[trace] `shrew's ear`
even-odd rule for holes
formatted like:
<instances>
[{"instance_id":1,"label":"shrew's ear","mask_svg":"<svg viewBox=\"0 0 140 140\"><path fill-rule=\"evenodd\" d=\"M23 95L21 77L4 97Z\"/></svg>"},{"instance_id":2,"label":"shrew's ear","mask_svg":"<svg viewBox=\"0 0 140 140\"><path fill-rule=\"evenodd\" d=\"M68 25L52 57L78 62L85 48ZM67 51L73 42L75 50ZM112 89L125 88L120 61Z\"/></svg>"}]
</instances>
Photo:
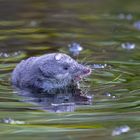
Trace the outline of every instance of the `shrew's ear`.
<instances>
[{"instance_id":1,"label":"shrew's ear","mask_svg":"<svg viewBox=\"0 0 140 140\"><path fill-rule=\"evenodd\" d=\"M60 61L63 57L63 54L59 53L55 55L54 58L56 61Z\"/></svg>"}]
</instances>

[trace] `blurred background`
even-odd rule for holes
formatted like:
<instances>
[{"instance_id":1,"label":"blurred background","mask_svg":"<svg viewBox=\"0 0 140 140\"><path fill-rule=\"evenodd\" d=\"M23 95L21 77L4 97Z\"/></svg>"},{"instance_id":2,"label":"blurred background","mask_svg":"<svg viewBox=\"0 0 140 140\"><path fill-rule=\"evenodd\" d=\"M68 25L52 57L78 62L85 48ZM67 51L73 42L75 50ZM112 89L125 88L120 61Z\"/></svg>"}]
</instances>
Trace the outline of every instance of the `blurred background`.
<instances>
[{"instance_id":1,"label":"blurred background","mask_svg":"<svg viewBox=\"0 0 140 140\"><path fill-rule=\"evenodd\" d=\"M101 140L122 140L126 139L131 140L140 140L140 76L140 4L140 0L134 0L82 0L0 0L0 138L5 140L46 139L50 140L59 139L64 140L68 139L73 140L79 139L84 140L92 139ZM53 52L62 52L70 55L80 62L91 66L95 69L88 80L89 90L88 88L89 94L95 96L91 105L78 105L72 111L57 113L46 110L42 110L40 106L27 102L23 102L23 97L18 96L11 85L10 79L13 68L23 59L33 56L38 56L44 54L51 53ZM72 48L72 43L76 43L76 47ZM76 53L76 55L73 54L73 48Z\"/></svg>"}]
</instances>

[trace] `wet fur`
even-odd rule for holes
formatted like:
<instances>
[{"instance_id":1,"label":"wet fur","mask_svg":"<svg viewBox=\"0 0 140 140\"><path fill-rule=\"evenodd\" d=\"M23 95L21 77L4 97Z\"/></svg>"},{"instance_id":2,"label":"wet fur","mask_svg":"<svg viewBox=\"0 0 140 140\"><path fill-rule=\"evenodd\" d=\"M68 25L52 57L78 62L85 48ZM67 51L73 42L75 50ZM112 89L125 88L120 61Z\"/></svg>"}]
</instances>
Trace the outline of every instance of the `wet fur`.
<instances>
[{"instance_id":1,"label":"wet fur","mask_svg":"<svg viewBox=\"0 0 140 140\"><path fill-rule=\"evenodd\" d=\"M32 57L25 60L23 60L17 65L12 74L12 81L13 85L17 87L22 89L26 88L39 90L46 91L50 91L54 89L59 89L63 88L70 87L77 85L77 81L74 80L75 76L80 75L84 75L83 71L88 68L86 68L86 67L80 64L79 64L73 59L67 55L66 54L56 53L51 53L53 54L49 54L38 57Z\"/></svg>"}]
</instances>

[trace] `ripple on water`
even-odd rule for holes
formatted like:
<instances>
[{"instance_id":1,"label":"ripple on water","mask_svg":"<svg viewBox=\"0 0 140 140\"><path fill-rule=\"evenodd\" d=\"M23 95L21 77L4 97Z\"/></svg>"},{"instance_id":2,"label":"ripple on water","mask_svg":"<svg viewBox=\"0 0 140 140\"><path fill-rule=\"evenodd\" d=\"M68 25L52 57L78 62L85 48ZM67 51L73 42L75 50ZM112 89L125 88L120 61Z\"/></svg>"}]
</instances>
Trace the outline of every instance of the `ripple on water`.
<instances>
[{"instance_id":1,"label":"ripple on water","mask_svg":"<svg viewBox=\"0 0 140 140\"><path fill-rule=\"evenodd\" d=\"M126 3L122 1L113 1L111 5L106 1L78 1L73 2L63 1L59 1L54 4L50 2L46 2L42 0L37 2L30 1L26 2L18 2L18 4L14 3L12 7L22 6L25 8L16 8L11 14L7 14L7 10L10 10L9 6L9 1L3 1L1 5L1 19L0 23L1 31L1 36L0 40L4 43L12 44L13 49L17 49L22 48L28 52L32 52L28 55L30 56L34 54L39 55L41 53L58 51L58 49L64 49L55 46L66 46L67 43L73 40L87 44L86 50L83 50L80 58L89 56L88 60L83 60L93 64L92 68L96 69L91 77L91 93L95 94L93 105L81 106L79 105L75 112L65 113L50 113L47 111L43 111L30 103L21 101L20 97L14 96L10 83L10 73L18 62L26 57L26 53L19 51L13 53L1 52L0 57L0 120L3 120L3 124L1 121L0 137L5 140L12 139L22 139L21 135L27 138L26 139L34 140L42 138L53 139L78 139L82 140L97 139L106 140L114 138L115 139L135 139L139 140L139 101L140 89L139 91L139 54L137 50L139 50L139 38L140 22L138 19L132 26L137 30L132 30L130 26L136 15L135 11L139 12L139 6L138 1L131 2L129 1ZM118 51L117 47L121 42L125 43L125 41L132 41L133 44L137 43L135 49L132 44L125 44L125 47L119 46L121 51ZM113 13L118 13L118 5L123 10L121 15L120 15L114 19ZM68 105L62 107L56 104L52 104L56 111L60 107L64 110ZM125 54L126 50L134 51L129 55ZM9 22L10 20L14 15L17 20ZM131 128L131 137L129 132L125 134L124 133ZM106 16L102 16L102 13L110 13ZM25 122L25 124L21 125L17 121ZM1 22L8 17L9 21ZM59 16L56 17L56 12L59 12ZM66 52L68 53L68 48L65 47ZM7 47L8 52L11 46ZM75 50L79 53L79 48ZM127 11L129 13L123 13L123 12ZM43 15L47 15L45 19ZM22 17L23 21L19 21ZM40 24L40 20L44 20ZM111 70L107 68L111 66ZM113 96L117 97L114 100Z\"/></svg>"},{"instance_id":2,"label":"ripple on water","mask_svg":"<svg viewBox=\"0 0 140 140\"><path fill-rule=\"evenodd\" d=\"M19 61L18 62L24 58L26 57L26 53L22 51L16 51L14 52L1 52L0 55L0 62L4 62L1 64L5 64L5 63L10 65L11 63L15 62ZM0 69L2 68L1 66Z\"/></svg>"},{"instance_id":3,"label":"ripple on water","mask_svg":"<svg viewBox=\"0 0 140 140\"><path fill-rule=\"evenodd\" d=\"M1 97L3 93L5 93L4 96L8 95L6 94L12 91L11 86L11 73L13 69L19 61L26 57L26 54L24 52L20 51L16 51L14 52L9 52L11 53L5 52L1 52L0 55L0 74L1 72L0 77L0 89Z\"/></svg>"}]
</instances>

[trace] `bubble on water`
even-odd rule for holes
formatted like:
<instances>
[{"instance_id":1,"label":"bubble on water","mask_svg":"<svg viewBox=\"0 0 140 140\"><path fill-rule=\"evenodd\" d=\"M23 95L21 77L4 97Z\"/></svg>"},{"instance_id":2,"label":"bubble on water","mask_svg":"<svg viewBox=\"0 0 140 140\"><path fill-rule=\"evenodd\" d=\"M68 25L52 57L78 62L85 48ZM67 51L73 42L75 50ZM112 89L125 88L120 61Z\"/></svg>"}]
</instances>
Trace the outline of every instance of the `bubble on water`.
<instances>
[{"instance_id":1,"label":"bubble on water","mask_svg":"<svg viewBox=\"0 0 140 140\"><path fill-rule=\"evenodd\" d=\"M87 95L86 98L89 99L93 99L94 95L91 96Z\"/></svg>"},{"instance_id":2,"label":"bubble on water","mask_svg":"<svg viewBox=\"0 0 140 140\"><path fill-rule=\"evenodd\" d=\"M134 17L130 14L126 15L126 17L127 20L132 20L133 18Z\"/></svg>"},{"instance_id":3,"label":"bubble on water","mask_svg":"<svg viewBox=\"0 0 140 140\"><path fill-rule=\"evenodd\" d=\"M5 57L9 57L10 56L6 53L3 53L4 58Z\"/></svg>"},{"instance_id":4,"label":"bubble on water","mask_svg":"<svg viewBox=\"0 0 140 140\"><path fill-rule=\"evenodd\" d=\"M92 67L96 69L102 69L108 66L107 65L107 64L93 64Z\"/></svg>"},{"instance_id":5,"label":"bubble on water","mask_svg":"<svg viewBox=\"0 0 140 140\"><path fill-rule=\"evenodd\" d=\"M73 112L75 109L75 103L66 103L56 104L52 103L51 105L52 105L54 112L58 113L67 112Z\"/></svg>"},{"instance_id":6,"label":"bubble on water","mask_svg":"<svg viewBox=\"0 0 140 140\"><path fill-rule=\"evenodd\" d=\"M19 51L16 51L18 52L6 53L7 52L2 52L0 53L0 57L4 58L17 56L21 54L23 52Z\"/></svg>"},{"instance_id":7,"label":"bubble on water","mask_svg":"<svg viewBox=\"0 0 140 140\"><path fill-rule=\"evenodd\" d=\"M116 98L115 94L113 97L112 95L112 99L115 99Z\"/></svg>"},{"instance_id":8,"label":"bubble on water","mask_svg":"<svg viewBox=\"0 0 140 140\"><path fill-rule=\"evenodd\" d=\"M108 97L111 97L112 96L111 93L106 92L104 95Z\"/></svg>"},{"instance_id":9,"label":"bubble on water","mask_svg":"<svg viewBox=\"0 0 140 140\"><path fill-rule=\"evenodd\" d=\"M4 123L9 124L25 124L25 122L23 121L15 120L11 118L5 118L1 121Z\"/></svg>"},{"instance_id":10,"label":"bubble on water","mask_svg":"<svg viewBox=\"0 0 140 140\"><path fill-rule=\"evenodd\" d=\"M9 54L7 53L1 52L0 55L0 57L9 57Z\"/></svg>"},{"instance_id":11,"label":"bubble on water","mask_svg":"<svg viewBox=\"0 0 140 140\"><path fill-rule=\"evenodd\" d=\"M117 96L110 94L112 93L107 92L103 94L105 95L103 96L110 97L113 99L117 98L115 97Z\"/></svg>"},{"instance_id":12,"label":"bubble on water","mask_svg":"<svg viewBox=\"0 0 140 140\"><path fill-rule=\"evenodd\" d=\"M75 43L72 43L68 45L69 49L70 52L75 56L79 55L79 54L83 49L83 48L80 44L73 42Z\"/></svg>"},{"instance_id":13,"label":"bubble on water","mask_svg":"<svg viewBox=\"0 0 140 140\"><path fill-rule=\"evenodd\" d=\"M130 129L130 127L126 125L118 127L116 127L112 132L112 136L115 136L120 135L129 131Z\"/></svg>"},{"instance_id":14,"label":"bubble on water","mask_svg":"<svg viewBox=\"0 0 140 140\"><path fill-rule=\"evenodd\" d=\"M34 27L38 26L38 22L34 20L33 20L28 24L32 27Z\"/></svg>"},{"instance_id":15,"label":"bubble on water","mask_svg":"<svg viewBox=\"0 0 140 140\"><path fill-rule=\"evenodd\" d=\"M18 52L14 52L13 55L13 56L17 56L17 55L21 54L21 51L16 51Z\"/></svg>"},{"instance_id":16,"label":"bubble on water","mask_svg":"<svg viewBox=\"0 0 140 140\"><path fill-rule=\"evenodd\" d=\"M125 19L125 15L122 13L121 12L118 16L119 19Z\"/></svg>"},{"instance_id":17,"label":"bubble on water","mask_svg":"<svg viewBox=\"0 0 140 140\"><path fill-rule=\"evenodd\" d=\"M134 43L126 42L127 43L122 43L121 46L124 50L125 49L130 50L135 49L136 45Z\"/></svg>"},{"instance_id":18,"label":"bubble on water","mask_svg":"<svg viewBox=\"0 0 140 140\"><path fill-rule=\"evenodd\" d=\"M133 27L137 29L138 30L140 30L140 20L135 22L134 21Z\"/></svg>"},{"instance_id":19,"label":"bubble on water","mask_svg":"<svg viewBox=\"0 0 140 140\"><path fill-rule=\"evenodd\" d=\"M118 16L119 19L123 20L127 19L125 20L132 20L133 18L132 14L128 14L120 13Z\"/></svg>"}]
</instances>

